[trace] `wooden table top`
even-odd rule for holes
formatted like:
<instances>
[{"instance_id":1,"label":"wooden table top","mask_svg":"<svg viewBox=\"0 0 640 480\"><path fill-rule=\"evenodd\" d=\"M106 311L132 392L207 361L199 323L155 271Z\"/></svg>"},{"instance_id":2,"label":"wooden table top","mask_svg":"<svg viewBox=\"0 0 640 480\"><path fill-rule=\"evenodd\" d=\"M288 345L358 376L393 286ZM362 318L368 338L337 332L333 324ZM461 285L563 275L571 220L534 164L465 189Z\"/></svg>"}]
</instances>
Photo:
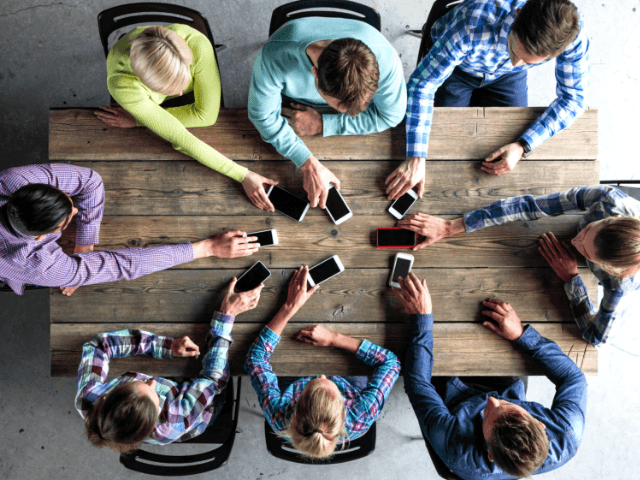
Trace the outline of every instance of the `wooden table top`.
<instances>
[{"instance_id":1,"label":"wooden table top","mask_svg":"<svg viewBox=\"0 0 640 480\"><path fill-rule=\"evenodd\" d=\"M281 243L248 257L233 259L203 259L133 280L80 287L72 297L63 297L58 289L51 289L51 371L54 376L76 376L83 343L97 333L124 328L141 328L162 335L188 335L202 347L212 312L218 308L229 280L260 259L271 271L257 308L236 318L230 357L232 375L242 374L243 357L260 330L283 304L290 275L300 264L312 265L337 253L347 270L324 284L291 321L271 359L277 375L353 374L370 373L371 369L344 351L311 347L292 339L296 332L312 323L323 323L327 328L377 343L403 357L408 342L409 318L387 284L394 251L375 249L375 229L395 225L384 192L384 180L404 156L404 125L376 135L304 138L306 144L342 182L342 193L355 216L337 227L323 210L311 209L302 223L254 208L238 183L183 155L145 128L118 129L105 126L87 108L50 111L50 159L96 169L105 182L106 202L98 249L156 246L203 239L231 229L251 231L275 227ZM568 215L531 222L518 222L449 238L414 254L414 273L427 280L434 304L434 375L510 375L541 374L529 357L480 325L479 302L492 296L511 303L521 319L558 344L588 375L597 374L597 351L580 338L561 282L536 251L540 234L551 230L564 241L574 237L579 217ZM600 182L597 158L597 110L589 109L574 125L539 147L512 172L498 177L482 173L479 160L501 146L516 139L541 112L540 108L435 108L424 197L410 210L453 218L501 198L525 194L541 195ZM192 133L251 170L279 181L280 185L305 198L300 171L263 142L243 110L224 109L213 127L192 129ZM190 359L159 361L141 356L111 361L110 375L135 370L155 375L192 376L199 372L200 362ZM580 273L595 299L596 280L583 264ZM72 246L76 234L70 227L59 242L65 249Z\"/></svg>"}]
</instances>

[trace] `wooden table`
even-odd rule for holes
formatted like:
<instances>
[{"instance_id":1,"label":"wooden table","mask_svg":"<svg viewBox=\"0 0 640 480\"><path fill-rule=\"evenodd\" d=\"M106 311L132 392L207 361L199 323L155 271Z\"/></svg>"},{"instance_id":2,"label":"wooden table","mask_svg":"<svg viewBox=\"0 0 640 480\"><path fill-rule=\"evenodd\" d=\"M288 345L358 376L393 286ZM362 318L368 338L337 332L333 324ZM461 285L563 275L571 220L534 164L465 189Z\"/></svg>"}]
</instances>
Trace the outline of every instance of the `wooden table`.
<instances>
[{"instance_id":1,"label":"wooden table","mask_svg":"<svg viewBox=\"0 0 640 480\"><path fill-rule=\"evenodd\" d=\"M336 227L322 209L311 209L301 225L277 213L268 213L253 207L239 184L176 151L145 128L114 129L96 119L91 110L50 110L49 160L89 167L101 173L106 189L106 204L98 249L144 247L199 240L233 228L248 231L276 228L281 244L263 249L250 257L231 259L206 258L133 280L80 287L72 297L63 297L58 289L51 289L51 375L76 376L83 343L97 333L123 328L140 328L164 335L188 335L202 346L212 313L219 305L229 280L260 259L272 272L257 308L236 318L230 357L232 375L242 374L242 360L251 343L284 301L290 275L301 263L311 266L333 254L338 254L347 270L321 286L289 324L271 361L279 375L362 374L372 370L341 350L310 347L293 339L295 333L309 324L321 323L331 329L388 347L402 358L408 344L409 318L387 284L394 251L375 249L375 228L395 225L384 192L384 180L405 156L404 125L376 135L304 139L311 150L342 182L342 192L355 217ZM579 216L568 215L531 222L517 222L450 238L415 253L414 273L427 279L434 306L434 375L508 375L541 374L529 357L515 350L510 343L481 326L479 302L493 296L511 303L523 321L532 324L543 336L555 340L586 374L597 374L597 351L579 337L562 284L537 251L538 237L548 230L564 241L574 237ZM541 112L541 108L436 108L429 149L425 195L411 210L453 218L501 198L525 194L541 195L600 182L597 158L597 110L591 108L570 127L540 147L509 174L497 177L482 173L479 161L497 148L516 139ZM260 139L245 110L225 109L214 126L190 131L229 157L304 197L301 172ZM143 356L113 360L110 372L114 375L133 369L156 375L188 376L197 374L201 363L192 359L155 360ZM596 280L583 264L580 271L593 299L596 295ZM76 233L70 228L59 243L69 249Z\"/></svg>"}]
</instances>

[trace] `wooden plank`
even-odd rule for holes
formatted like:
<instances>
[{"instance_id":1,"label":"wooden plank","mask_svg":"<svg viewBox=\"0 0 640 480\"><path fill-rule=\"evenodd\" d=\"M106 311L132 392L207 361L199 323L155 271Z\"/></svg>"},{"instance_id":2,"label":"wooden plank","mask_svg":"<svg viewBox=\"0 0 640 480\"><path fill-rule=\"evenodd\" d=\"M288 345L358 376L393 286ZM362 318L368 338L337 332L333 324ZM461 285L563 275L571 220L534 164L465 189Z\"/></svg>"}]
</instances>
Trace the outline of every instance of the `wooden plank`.
<instances>
[{"instance_id":1,"label":"wooden plank","mask_svg":"<svg viewBox=\"0 0 640 480\"><path fill-rule=\"evenodd\" d=\"M478 324L436 324L434 328L434 375L542 375L530 356L516 350L512 344ZM97 333L126 328L139 328L175 338L186 335L193 339L202 350L208 326L204 324L51 324L51 376L76 377L83 344ZM277 375L303 376L320 374L347 375L370 374L372 369L343 350L313 347L295 340L294 335L308 324L290 323L283 333L283 338L271 357L271 363ZM332 330L360 339L367 339L392 351L402 359L406 351L410 331L407 319L401 323L382 325L344 323L327 325ZM558 343L559 347L588 375L597 375L597 350L580 339L576 325L554 324L533 324L540 334ZM155 360L146 356L112 359L110 363L110 377L129 371L138 371L158 376L196 377L201 367L201 359L185 359ZM263 325L247 324L235 324L232 335L234 340L228 353L232 375L244 375L242 365L246 353L261 329Z\"/></svg>"},{"instance_id":2,"label":"wooden plank","mask_svg":"<svg viewBox=\"0 0 640 480\"><path fill-rule=\"evenodd\" d=\"M389 268L389 263L396 250L376 248L376 228L395 226L395 218L388 216L360 216L337 226L327 217L308 217L301 224L282 216L239 217L104 217L101 228L99 249L113 250L122 248L158 246L200 240L230 230L240 229L248 232L274 228L278 231L279 245L262 249L252 256L230 259L206 258L180 265L178 269L203 269L246 268L259 260L270 268L291 268L306 264L311 266L334 254L338 254L346 268ZM446 238L420 251L410 252L415 257L416 267L467 267L548 266L537 249L540 235L552 230L560 240L567 242L576 235L579 216L565 215L527 222L516 222ZM75 241L74 229L69 227L58 242L69 253Z\"/></svg>"},{"instance_id":3,"label":"wooden plank","mask_svg":"<svg viewBox=\"0 0 640 480\"><path fill-rule=\"evenodd\" d=\"M51 289L50 313L52 323L94 323L117 322L196 323L209 321L213 312L221 303L230 279L241 274L242 270L195 271L177 270L159 272L130 281L113 282L81 287L70 297L63 296L58 289ZM414 268L414 274L427 279L437 319L444 322L472 322L480 319L480 302L489 298L498 298L511 304L523 320L529 322L574 322L561 281L550 268L479 269L436 269ZM347 322L352 323L392 323L405 316L404 307L388 285L389 269L349 269L322 285L296 317L296 322L305 323ZM238 316L237 323L264 323L272 318L286 299L288 285L293 269L272 269L272 276L265 282L258 308ZM584 267L580 272L594 300L597 295L596 278Z\"/></svg>"},{"instance_id":4,"label":"wooden plank","mask_svg":"<svg viewBox=\"0 0 640 480\"><path fill-rule=\"evenodd\" d=\"M49 160L164 160L189 158L145 128L123 129L107 126L93 115L93 109L51 109L49 120ZM494 109L441 107L434 109L433 123L429 146L429 159L482 159L498 148L513 141L543 112L545 108L506 108ZM216 124L210 127L189 129L194 135L234 160L277 160L282 158L270 145L262 141L258 132L248 118L246 109L222 109ZM380 133L361 136L321 137L304 137L304 141L317 158L338 160L405 159L405 127L403 123L394 128ZM543 159L595 159L597 155L597 109L588 109L573 126L550 140L541 149L537 149L527 160ZM497 131L491 127L502 122L505 126Z\"/></svg>"},{"instance_id":5,"label":"wooden plank","mask_svg":"<svg viewBox=\"0 0 640 480\"><path fill-rule=\"evenodd\" d=\"M240 184L194 161L150 162L80 162L82 166L94 169L102 176L106 190L105 215L257 215L261 212L249 200ZM437 215L449 214L460 215L502 198L527 194L538 196L566 190L573 187L599 183L599 163L590 161L554 162L541 161L521 163L514 171L502 176L493 176L480 171L480 162L462 161L435 161L428 164L424 197L411 209ZM395 161L378 161L374 162L324 162L342 182L341 192L355 215L373 215L385 213L390 204L385 195L385 179L399 164ZM240 163L269 178L279 181L280 185L305 198L300 171L289 162ZM327 216L321 209L311 209L306 216ZM264 213L275 218L281 215Z\"/></svg>"}]
</instances>

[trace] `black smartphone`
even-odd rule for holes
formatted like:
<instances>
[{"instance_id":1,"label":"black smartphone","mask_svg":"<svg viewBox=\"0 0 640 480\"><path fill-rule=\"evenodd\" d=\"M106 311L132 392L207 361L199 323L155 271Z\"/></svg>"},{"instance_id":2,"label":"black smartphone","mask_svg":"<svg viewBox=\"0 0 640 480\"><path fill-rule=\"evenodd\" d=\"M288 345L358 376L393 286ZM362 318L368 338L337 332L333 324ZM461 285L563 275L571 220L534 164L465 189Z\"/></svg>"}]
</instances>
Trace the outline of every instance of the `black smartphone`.
<instances>
[{"instance_id":1,"label":"black smartphone","mask_svg":"<svg viewBox=\"0 0 640 480\"><path fill-rule=\"evenodd\" d=\"M342 196L336 188L333 185L328 191L328 196L326 202L326 210L336 225L340 224L353 216L351 211Z\"/></svg>"},{"instance_id":2,"label":"black smartphone","mask_svg":"<svg viewBox=\"0 0 640 480\"><path fill-rule=\"evenodd\" d=\"M259 247L263 247L277 245L278 241L277 233L275 229L265 230L256 232L248 233L243 236L248 237L257 237L256 243L259 243Z\"/></svg>"},{"instance_id":3,"label":"black smartphone","mask_svg":"<svg viewBox=\"0 0 640 480\"><path fill-rule=\"evenodd\" d=\"M308 201L302 199L282 188L275 185L269 187L268 196L275 209L286 216L301 223L310 205Z\"/></svg>"},{"instance_id":4,"label":"black smartphone","mask_svg":"<svg viewBox=\"0 0 640 480\"><path fill-rule=\"evenodd\" d=\"M258 261L238 279L235 288L235 292L245 292L255 288L270 277L271 273L262 263Z\"/></svg>"},{"instance_id":5,"label":"black smartphone","mask_svg":"<svg viewBox=\"0 0 640 480\"><path fill-rule=\"evenodd\" d=\"M414 231L393 227L391 228L381 228L377 229L377 248L412 248L416 243L416 235Z\"/></svg>"},{"instance_id":6,"label":"black smartphone","mask_svg":"<svg viewBox=\"0 0 640 480\"><path fill-rule=\"evenodd\" d=\"M308 277L309 285L312 287L321 283L331 278L344 270L344 268L338 256L335 255L316 265L309 270Z\"/></svg>"}]
</instances>

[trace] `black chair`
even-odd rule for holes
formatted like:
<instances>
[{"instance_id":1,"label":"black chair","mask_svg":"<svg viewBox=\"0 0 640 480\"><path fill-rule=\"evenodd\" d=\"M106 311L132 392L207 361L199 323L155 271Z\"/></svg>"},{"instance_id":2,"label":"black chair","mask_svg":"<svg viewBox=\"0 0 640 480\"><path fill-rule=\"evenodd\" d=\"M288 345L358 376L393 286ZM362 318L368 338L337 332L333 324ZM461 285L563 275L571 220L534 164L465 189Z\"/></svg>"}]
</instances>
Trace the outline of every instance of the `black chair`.
<instances>
[{"instance_id":1,"label":"black chair","mask_svg":"<svg viewBox=\"0 0 640 480\"><path fill-rule=\"evenodd\" d=\"M275 433L267 421L265 421L265 437L267 449L270 454L280 459L296 463L315 465L326 465L343 463L366 457L374 451L376 439L376 423L374 422L367 432L363 435L354 440L340 444L336 448L332 457L326 460L320 459L313 459L303 456L296 450L285 440Z\"/></svg>"},{"instance_id":2,"label":"black chair","mask_svg":"<svg viewBox=\"0 0 640 480\"><path fill-rule=\"evenodd\" d=\"M273 11L269 31L269 38L280 27L291 20L308 17L345 18L363 21L381 32L381 22L379 12L372 8L352 1L344 0L301 0L280 6Z\"/></svg>"},{"instance_id":3,"label":"black chair","mask_svg":"<svg viewBox=\"0 0 640 480\"><path fill-rule=\"evenodd\" d=\"M226 49L225 45L215 44L211 29L208 21L204 14L192 9L177 5L162 3L135 3L117 6L100 12L98 16L98 29L106 58L109 52L108 43L110 34L119 29L135 24L155 24L159 23L178 24L185 24L197 30L207 36L213 47L216 64L219 66L217 52ZM194 103L193 91L180 97L168 100L162 104L162 108L167 108ZM225 107L221 90L221 108Z\"/></svg>"},{"instance_id":4,"label":"black chair","mask_svg":"<svg viewBox=\"0 0 640 480\"><path fill-rule=\"evenodd\" d=\"M161 455L139 450L120 456L120 462L128 469L148 474L162 476L181 476L192 475L207 472L218 468L226 464L234 444L238 421L241 390L241 377L237 377L237 389L233 399L233 378L230 377L227 387L227 399L218 417L207 428L202 434L180 444L221 444L221 446L204 453L192 455ZM168 446L164 448L172 448Z\"/></svg>"},{"instance_id":5,"label":"black chair","mask_svg":"<svg viewBox=\"0 0 640 480\"><path fill-rule=\"evenodd\" d=\"M430 32L436 21L456 6L463 2L463 0L436 0L431 9L426 21L421 30L409 30L408 33L422 38L418 54L417 65L424 58L433 45L433 43Z\"/></svg>"},{"instance_id":6,"label":"black chair","mask_svg":"<svg viewBox=\"0 0 640 480\"><path fill-rule=\"evenodd\" d=\"M25 285L24 288L25 292L26 291L47 289L51 288L46 286ZM13 292L13 290L4 282L0 282L0 292Z\"/></svg>"},{"instance_id":7,"label":"black chair","mask_svg":"<svg viewBox=\"0 0 640 480\"><path fill-rule=\"evenodd\" d=\"M612 185L619 189L625 193L629 196L635 199L640 201L640 180L604 180L599 183L603 184ZM626 185L638 185L638 187L631 187Z\"/></svg>"}]
</instances>

